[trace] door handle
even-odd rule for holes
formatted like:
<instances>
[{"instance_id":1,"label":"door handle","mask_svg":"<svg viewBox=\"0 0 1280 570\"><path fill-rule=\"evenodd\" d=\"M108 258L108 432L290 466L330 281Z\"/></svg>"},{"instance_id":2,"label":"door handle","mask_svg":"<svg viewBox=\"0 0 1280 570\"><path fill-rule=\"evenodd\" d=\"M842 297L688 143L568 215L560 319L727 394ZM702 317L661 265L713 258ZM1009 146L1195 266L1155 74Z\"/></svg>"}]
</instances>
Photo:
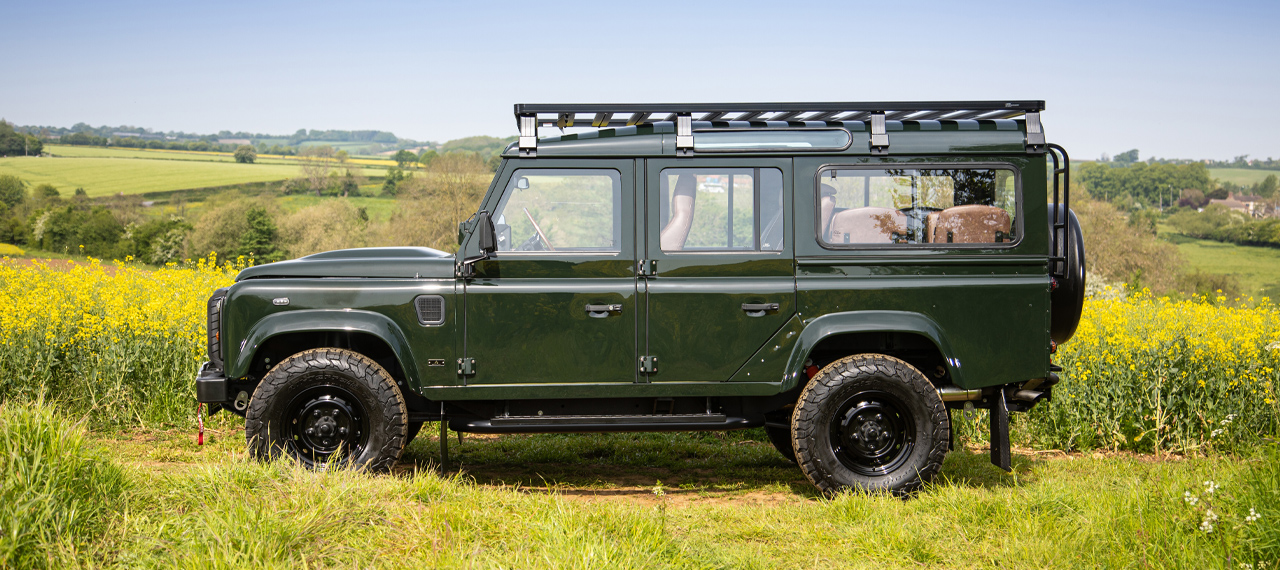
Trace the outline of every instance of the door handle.
<instances>
[{"instance_id":1,"label":"door handle","mask_svg":"<svg viewBox=\"0 0 1280 570\"><path fill-rule=\"evenodd\" d=\"M750 317L758 317L763 316L770 311L778 311L780 307L779 303L743 303L741 306L742 310Z\"/></svg>"},{"instance_id":2,"label":"door handle","mask_svg":"<svg viewBox=\"0 0 1280 570\"><path fill-rule=\"evenodd\" d=\"M589 316L595 318L604 318L608 316L612 313L621 313L623 309L622 304L586 304L585 309Z\"/></svg>"}]
</instances>

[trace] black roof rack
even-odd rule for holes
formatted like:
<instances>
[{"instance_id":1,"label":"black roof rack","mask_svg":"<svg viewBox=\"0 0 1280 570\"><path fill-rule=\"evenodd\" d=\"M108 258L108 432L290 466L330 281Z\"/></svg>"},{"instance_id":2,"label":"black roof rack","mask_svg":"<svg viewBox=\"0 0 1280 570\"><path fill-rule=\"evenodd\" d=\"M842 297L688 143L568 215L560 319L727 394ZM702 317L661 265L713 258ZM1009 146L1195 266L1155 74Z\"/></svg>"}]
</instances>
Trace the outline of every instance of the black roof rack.
<instances>
[{"instance_id":1,"label":"black roof rack","mask_svg":"<svg viewBox=\"0 0 1280 570\"><path fill-rule=\"evenodd\" d=\"M1023 100L1015 101L859 102L763 103L605 104L516 104L514 110L520 130L519 148L522 155L531 156L536 153L537 131L538 126L603 128L646 125L658 122L675 122L677 131L677 151L692 150L692 121L744 121L754 123L778 122L799 123L814 121L826 122L871 121L872 149L887 149L888 143L884 128L884 120L946 120L1026 118L1028 123L1028 146L1042 147L1044 143L1038 115L1045 107L1044 101Z\"/></svg>"}]
</instances>

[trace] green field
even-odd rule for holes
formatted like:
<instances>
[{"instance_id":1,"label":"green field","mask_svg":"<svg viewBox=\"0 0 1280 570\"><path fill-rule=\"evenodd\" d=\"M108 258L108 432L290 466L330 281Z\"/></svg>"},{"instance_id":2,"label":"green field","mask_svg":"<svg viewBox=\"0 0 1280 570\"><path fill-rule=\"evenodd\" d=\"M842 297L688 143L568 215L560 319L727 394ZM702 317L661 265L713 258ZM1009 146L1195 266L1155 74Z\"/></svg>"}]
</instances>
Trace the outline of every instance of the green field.
<instances>
[{"instance_id":1,"label":"green field","mask_svg":"<svg viewBox=\"0 0 1280 570\"><path fill-rule=\"evenodd\" d=\"M215 187L249 183L280 181L301 175L297 159L264 158L254 164L238 164L226 154L177 152L86 147L51 146L50 151L55 157L13 157L0 159L0 174L16 175L32 185L51 183L65 196L70 196L76 188L84 188L89 196L125 195ZM386 170L362 163L362 171L365 176L378 177L385 175Z\"/></svg>"},{"instance_id":2,"label":"green field","mask_svg":"<svg viewBox=\"0 0 1280 570\"><path fill-rule=\"evenodd\" d=\"M1187 262L1187 269L1193 271L1198 270L1202 272L1234 275L1242 286L1241 293L1257 297L1266 296L1274 300L1280 300L1280 249L1246 246L1208 240L1196 239L1173 233L1166 234L1162 231L1161 236L1176 245Z\"/></svg>"},{"instance_id":3,"label":"green field","mask_svg":"<svg viewBox=\"0 0 1280 570\"><path fill-rule=\"evenodd\" d=\"M1230 182L1239 185L1246 186L1260 182L1270 175L1275 175L1280 178L1280 171L1274 170L1251 169L1237 168L1210 168L1209 171L1210 178L1218 180L1222 182Z\"/></svg>"},{"instance_id":4,"label":"green field","mask_svg":"<svg viewBox=\"0 0 1280 570\"><path fill-rule=\"evenodd\" d=\"M16 175L32 185L48 183L54 186L65 196L70 197L76 188L84 188L90 197L120 194L135 194L221 186L257 182L279 181L299 175L299 167L279 164L241 164L230 162L175 160L157 160L130 158L63 158L15 157L0 159L0 174Z\"/></svg>"},{"instance_id":5,"label":"green field","mask_svg":"<svg viewBox=\"0 0 1280 570\"><path fill-rule=\"evenodd\" d=\"M59 158L125 158L140 159L235 163L232 153L218 153L208 152L128 149L87 146L45 145L45 152ZM280 158L259 156L255 164L275 164L296 165L299 161L295 158Z\"/></svg>"}]
</instances>

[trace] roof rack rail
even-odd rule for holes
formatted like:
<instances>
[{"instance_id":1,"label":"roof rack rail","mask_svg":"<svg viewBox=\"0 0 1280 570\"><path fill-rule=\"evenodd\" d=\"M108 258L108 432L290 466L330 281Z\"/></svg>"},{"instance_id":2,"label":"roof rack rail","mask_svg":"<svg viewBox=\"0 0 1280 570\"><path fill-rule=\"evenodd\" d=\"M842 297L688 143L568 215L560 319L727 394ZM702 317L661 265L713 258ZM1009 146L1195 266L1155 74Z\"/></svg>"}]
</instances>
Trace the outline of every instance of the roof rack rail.
<instances>
[{"instance_id":1,"label":"roof rack rail","mask_svg":"<svg viewBox=\"0 0 1280 570\"><path fill-rule=\"evenodd\" d=\"M1016 101L855 102L771 103L597 104L516 104L514 109L520 132L518 147L522 156L536 156L538 126L603 128L647 125L659 122L673 122L677 128L677 151L692 152L692 122L742 121L751 123L782 122L792 123L862 121L872 123L872 150L878 154L887 152L888 138L884 130L884 120L934 120L1009 119L1025 116L1028 123L1028 151L1043 152L1045 143L1038 113L1046 108L1044 101L1022 100Z\"/></svg>"}]
</instances>

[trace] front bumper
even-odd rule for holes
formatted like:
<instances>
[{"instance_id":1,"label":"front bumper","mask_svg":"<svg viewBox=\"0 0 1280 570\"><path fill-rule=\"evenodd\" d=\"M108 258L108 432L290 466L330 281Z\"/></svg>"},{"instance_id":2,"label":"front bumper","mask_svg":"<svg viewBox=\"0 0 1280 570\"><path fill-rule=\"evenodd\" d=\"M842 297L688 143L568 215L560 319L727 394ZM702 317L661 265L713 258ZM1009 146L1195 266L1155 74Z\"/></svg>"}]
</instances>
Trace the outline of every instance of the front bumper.
<instances>
[{"instance_id":1,"label":"front bumper","mask_svg":"<svg viewBox=\"0 0 1280 570\"><path fill-rule=\"evenodd\" d=\"M228 383L223 371L217 368L210 362L205 362L202 367L196 379L196 398L198 402L212 404L225 404L228 400Z\"/></svg>"}]
</instances>

